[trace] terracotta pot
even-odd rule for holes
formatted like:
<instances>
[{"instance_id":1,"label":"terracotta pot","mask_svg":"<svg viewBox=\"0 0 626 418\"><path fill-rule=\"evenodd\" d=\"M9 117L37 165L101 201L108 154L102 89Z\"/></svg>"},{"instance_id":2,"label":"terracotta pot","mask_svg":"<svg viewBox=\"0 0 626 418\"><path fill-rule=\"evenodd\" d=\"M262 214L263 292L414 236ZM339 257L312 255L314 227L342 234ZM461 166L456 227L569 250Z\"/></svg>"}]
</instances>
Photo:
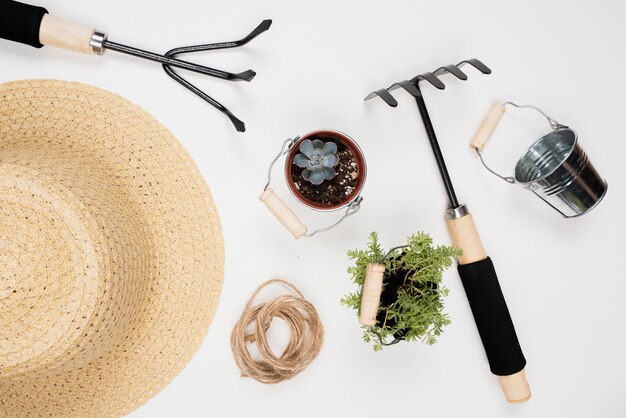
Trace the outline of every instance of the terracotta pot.
<instances>
[{"instance_id":1,"label":"terracotta pot","mask_svg":"<svg viewBox=\"0 0 626 418\"><path fill-rule=\"evenodd\" d=\"M362 151L356 142L347 135L338 131L330 130L318 130L306 134L299 139L291 148L285 161L285 176L288 186L295 198L305 205L313 209L321 211L330 211L340 209L350 204L361 192L365 182L367 171L366 163ZM351 194L341 203L329 206L312 201L301 194L292 180L293 159L299 151L300 144L307 139L331 140L342 144L348 148L355 158L359 175L356 186Z\"/></svg>"}]
</instances>

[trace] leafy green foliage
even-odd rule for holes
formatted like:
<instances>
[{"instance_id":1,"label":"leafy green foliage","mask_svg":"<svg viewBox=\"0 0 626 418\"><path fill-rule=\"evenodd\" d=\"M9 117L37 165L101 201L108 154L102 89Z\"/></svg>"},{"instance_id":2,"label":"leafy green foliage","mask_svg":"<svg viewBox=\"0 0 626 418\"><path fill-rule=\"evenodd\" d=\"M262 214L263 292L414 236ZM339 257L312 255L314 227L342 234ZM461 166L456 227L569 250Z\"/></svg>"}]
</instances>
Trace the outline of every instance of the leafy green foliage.
<instances>
[{"instance_id":1,"label":"leafy green foliage","mask_svg":"<svg viewBox=\"0 0 626 418\"><path fill-rule=\"evenodd\" d=\"M444 307L443 298L448 295L448 289L442 285L442 273L453 264L454 258L462 254L460 249L446 246L433 246L431 237L427 233L419 232L407 238L407 247L400 249L394 249L387 255L379 243L377 233L371 232L367 250L349 250L348 255L355 263L347 269L352 281L361 288L365 280L367 265L372 262L385 265L384 287L388 285L388 278L400 275L402 281L397 292L397 299L387 306L380 304L377 325L370 327L365 325L363 339L366 343L372 343L375 351L382 350L381 341L388 342L399 336L409 342L419 340L430 345L435 343L443 328L450 324L449 316L443 312ZM355 310L358 317L361 301L361 290L349 294L340 300L342 304Z\"/></svg>"}]
</instances>

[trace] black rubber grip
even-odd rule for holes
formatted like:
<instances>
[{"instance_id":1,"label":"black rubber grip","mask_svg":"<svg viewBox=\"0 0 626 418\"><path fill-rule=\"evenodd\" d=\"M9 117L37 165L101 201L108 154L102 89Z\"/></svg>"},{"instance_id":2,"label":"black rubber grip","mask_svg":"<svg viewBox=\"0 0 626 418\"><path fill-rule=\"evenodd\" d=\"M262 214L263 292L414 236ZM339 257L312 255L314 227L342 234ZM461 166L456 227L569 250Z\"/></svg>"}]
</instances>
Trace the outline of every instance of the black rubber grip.
<instances>
[{"instance_id":1,"label":"black rubber grip","mask_svg":"<svg viewBox=\"0 0 626 418\"><path fill-rule=\"evenodd\" d=\"M521 371L526 366L526 360L522 352L508 308L498 281L494 266L490 258L457 267L484 347L492 373L501 376L507 376Z\"/></svg>"},{"instance_id":2,"label":"black rubber grip","mask_svg":"<svg viewBox=\"0 0 626 418\"><path fill-rule=\"evenodd\" d=\"M39 34L42 17L49 12L44 8L21 3L10 0L0 0L0 37L9 40L29 45L38 48L43 46L39 40Z\"/></svg>"}]
</instances>

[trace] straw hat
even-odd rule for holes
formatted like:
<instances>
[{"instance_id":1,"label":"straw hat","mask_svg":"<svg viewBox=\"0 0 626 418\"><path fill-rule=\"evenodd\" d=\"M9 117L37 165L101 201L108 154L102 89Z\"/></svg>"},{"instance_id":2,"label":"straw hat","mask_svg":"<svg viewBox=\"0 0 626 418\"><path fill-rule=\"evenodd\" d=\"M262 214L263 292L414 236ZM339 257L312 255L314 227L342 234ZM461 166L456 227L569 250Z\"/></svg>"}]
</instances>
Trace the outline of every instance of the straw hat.
<instances>
[{"instance_id":1,"label":"straw hat","mask_svg":"<svg viewBox=\"0 0 626 418\"><path fill-rule=\"evenodd\" d=\"M58 81L19 81L0 85L0 417L62 417L121 416L135 409L157 393L179 373L202 342L215 311L223 280L223 243L218 215L207 187L190 157L168 130L140 108L118 96L87 85Z\"/></svg>"}]
</instances>

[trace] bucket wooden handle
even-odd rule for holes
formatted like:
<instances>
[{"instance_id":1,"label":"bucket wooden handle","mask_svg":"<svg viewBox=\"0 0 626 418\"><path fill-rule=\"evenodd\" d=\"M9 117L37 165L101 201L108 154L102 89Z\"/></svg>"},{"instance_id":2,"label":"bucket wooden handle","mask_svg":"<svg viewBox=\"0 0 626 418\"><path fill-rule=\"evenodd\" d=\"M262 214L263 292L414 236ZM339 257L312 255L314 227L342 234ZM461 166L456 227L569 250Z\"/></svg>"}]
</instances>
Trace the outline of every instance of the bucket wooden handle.
<instances>
[{"instance_id":1,"label":"bucket wooden handle","mask_svg":"<svg viewBox=\"0 0 626 418\"><path fill-rule=\"evenodd\" d=\"M457 259L461 266L488 261L479 235L471 214L468 214L459 218L447 221L449 232L454 246L463 250L463 254ZM525 369L523 368L511 374L503 375L498 375L506 400L511 403L523 403L531 397L531 391L525 375ZM459 267L459 272L464 283L468 297L481 337L489 358L489 353L488 349L494 341L495 336L487 334L493 331L492 326L483 326L479 318L489 317L490 311L487 301L476 298L470 298L470 294L462 273L463 267ZM494 270L491 277L481 277L477 279L488 279L495 280L495 284L499 293L498 297L492 300L498 304L498 313L504 311L508 316L508 310L495 275ZM509 323L504 325L506 331L512 332L514 343L518 344L513 325L509 315ZM494 371L492 363L490 358L490 365Z\"/></svg>"},{"instance_id":2,"label":"bucket wooden handle","mask_svg":"<svg viewBox=\"0 0 626 418\"><path fill-rule=\"evenodd\" d=\"M362 290L359 322L364 325L372 326L376 324L376 318L380 302L380 297L382 290L382 285L385 266L380 264L373 264L371 263L367 265L366 274Z\"/></svg>"},{"instance_id":3,"label":"bucket wooden handle","mask_svg":"<svg viewBox=\"0 0 626 418\"><path fill-rule=\"evenodd\" d=\"M301 237L307 232L307 228L287 205L271 188L267 188L260 196L259 198L276 218L286 227L296 240Z\"/></svg>"},{"instance_id":4,"label":"bucket wooden handle","mask_svg":"<svg viewBox=\"0 0 626 418\"><path fill-rule=\"evenodd\" d=\"M478 128L471 141L469 146L481 152L495 130L500 121L502 116L506 110L505 106L499 103L494 103Z\"/></svg>"}]
</instances>

